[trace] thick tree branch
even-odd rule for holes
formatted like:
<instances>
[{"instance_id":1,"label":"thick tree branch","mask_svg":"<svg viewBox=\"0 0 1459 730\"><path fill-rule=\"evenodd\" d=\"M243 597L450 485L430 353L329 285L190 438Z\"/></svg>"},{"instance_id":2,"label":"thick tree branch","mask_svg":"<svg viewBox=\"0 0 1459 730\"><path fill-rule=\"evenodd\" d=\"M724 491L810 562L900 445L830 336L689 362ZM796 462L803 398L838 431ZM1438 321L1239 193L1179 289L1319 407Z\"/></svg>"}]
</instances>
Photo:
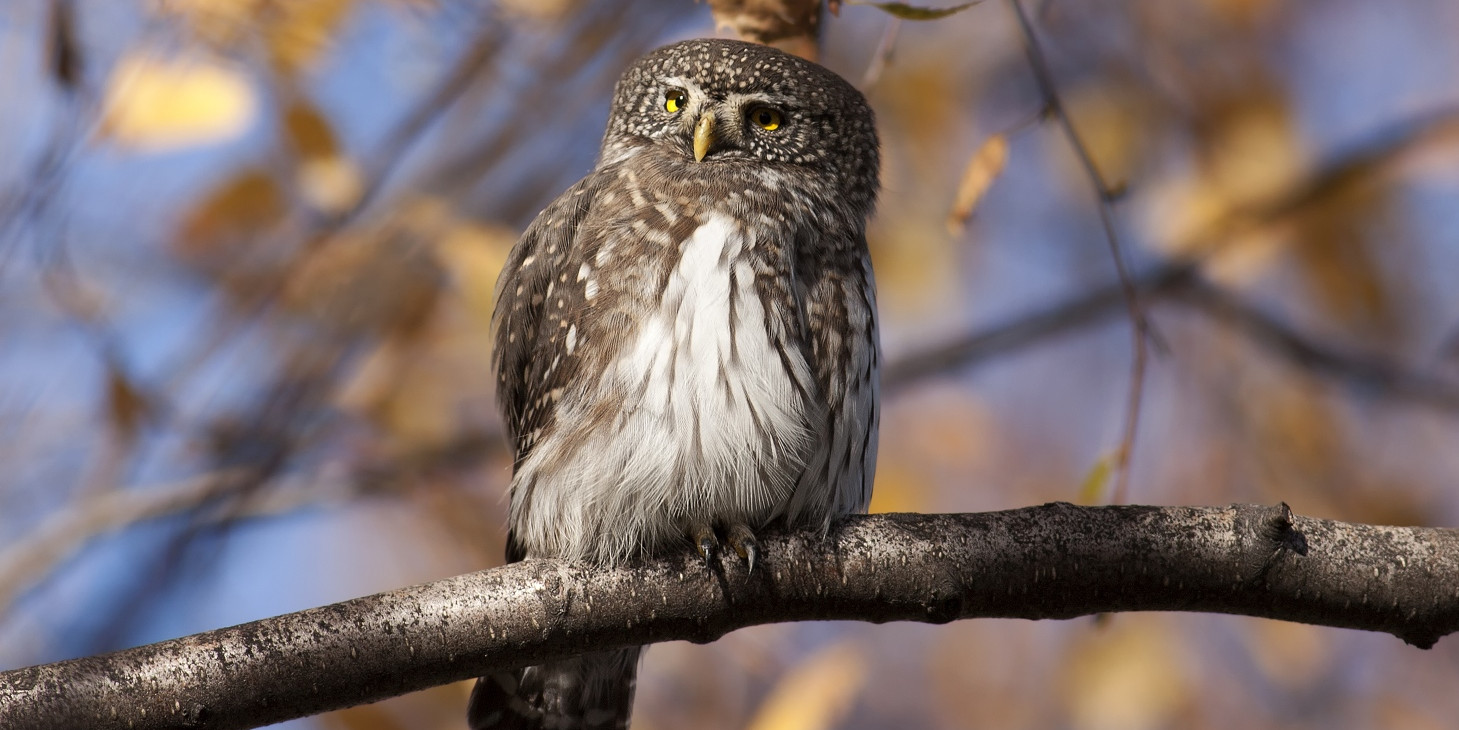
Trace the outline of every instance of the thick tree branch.
<instances>
[{"instance_id":1,"label":"thick tree branch","mask_svg":"<svg viewBox=\"0 0 1459 730\"><path fill-rule=\"evenodd\" d=\"M734 555L707 568L690 554L616 570L534 560L116 653L0 673L0 727L15 730L38 728L245 728L268 724L578 652L677 639L711 641L735 629L763 623L818 619L941 622L976 617L1068 618L1100 612L1166 610L1230 613L1387 632L1423 648L1459 628L1459 530L1371 526L1297 517L1283 507L1242 505L1223 508L1093 507L1053 504L1003 512L955 515L898 514L848 518L826 538L802 533L765 535L763 567L748 575Z\"/></svg>"}]
</instances>

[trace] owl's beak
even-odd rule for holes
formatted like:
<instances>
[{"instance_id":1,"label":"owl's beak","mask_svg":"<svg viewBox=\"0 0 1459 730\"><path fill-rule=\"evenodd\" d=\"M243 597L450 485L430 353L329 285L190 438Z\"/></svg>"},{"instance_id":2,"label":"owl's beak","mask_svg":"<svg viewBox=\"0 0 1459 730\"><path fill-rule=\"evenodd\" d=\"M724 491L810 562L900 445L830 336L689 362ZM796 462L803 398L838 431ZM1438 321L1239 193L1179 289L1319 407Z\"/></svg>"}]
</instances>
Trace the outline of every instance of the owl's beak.
<instances>
[{"instance_id":1,"label":"owl's beak","mask_svg":"<svg viewBox=\"0 0 1459 730\"><path fill-rule=\"evenodd\" d=\"M707 112L700 116L695 126L693 140L694 155L697 163L702 161L715 141L715 129L716 117L713 112Z\"/></svg>"}]
</instances>

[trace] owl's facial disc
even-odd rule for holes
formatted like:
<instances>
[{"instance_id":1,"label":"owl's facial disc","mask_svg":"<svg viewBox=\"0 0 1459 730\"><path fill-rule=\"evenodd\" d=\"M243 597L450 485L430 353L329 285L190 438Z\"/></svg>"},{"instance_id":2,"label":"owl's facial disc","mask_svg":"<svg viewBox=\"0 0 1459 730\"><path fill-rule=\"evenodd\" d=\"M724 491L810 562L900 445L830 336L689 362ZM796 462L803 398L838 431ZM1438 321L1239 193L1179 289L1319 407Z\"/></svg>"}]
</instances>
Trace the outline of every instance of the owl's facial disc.
<instances>
[{"instance_id":1,"label":"owl's facial disc","mask_svg":"<svg viewBox=\"0 0 1459 730\"><path fill-rule=\"evenodd\" d=\"M694 79L680 76L668 76L657 78L651 98L658 109L659 118L667 122L654 136L682 147L697 162L721 160L775 159L774 153L779 146L774 138L783 138L795 119L796 99L791 95L768 93L763 89L741 87L734 90L717 92Z\"/></svg>"}]
</instances>

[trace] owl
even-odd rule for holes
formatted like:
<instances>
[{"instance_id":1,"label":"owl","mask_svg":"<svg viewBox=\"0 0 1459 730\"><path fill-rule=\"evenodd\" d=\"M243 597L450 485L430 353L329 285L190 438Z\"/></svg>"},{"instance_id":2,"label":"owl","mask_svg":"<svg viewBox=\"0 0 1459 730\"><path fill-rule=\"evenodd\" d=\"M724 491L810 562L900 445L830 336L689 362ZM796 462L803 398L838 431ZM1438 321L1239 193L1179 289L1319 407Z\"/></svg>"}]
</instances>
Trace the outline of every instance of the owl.
<instances>
[{"instance_id":1,"label":"owl","mask_svg":"<svg viewBox=\"0 0 1459 730\"><path fill-rule=\"evenodd\" d=\"M861 92L821 66L764 46L728 40L690 40L657 49L630 66L617 84L597 166L538 215L512 251L499 279L494 324L498 399L514 452L507 560L546 557L609 565L664 551L695 549L707 560L725 544L752 570L760 551L754 532L773 523L824 530L839 515L865 510L870 498L877 450L879 352L874 283L864 231L878 192L879 145L872 112ZM469 713L472 728L622 728L628 725L639 648L589 654L479 679Z\"/></svg>"}]
</instances>

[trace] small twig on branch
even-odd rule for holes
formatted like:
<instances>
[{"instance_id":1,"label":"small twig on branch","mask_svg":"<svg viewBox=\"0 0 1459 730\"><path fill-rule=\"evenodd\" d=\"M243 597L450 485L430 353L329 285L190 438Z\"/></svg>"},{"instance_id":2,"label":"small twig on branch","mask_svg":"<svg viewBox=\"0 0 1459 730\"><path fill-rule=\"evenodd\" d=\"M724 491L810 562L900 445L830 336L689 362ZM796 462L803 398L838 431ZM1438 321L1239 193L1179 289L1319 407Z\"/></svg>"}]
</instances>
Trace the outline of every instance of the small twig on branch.
<instances>
[{"instance_id":1,"label":"small twig on branch","mask_svg":"<svg viewBox=\"0 0 1459 730\"><path fill-rule=\"evenodd\" d=\"M890 17L876 49L873 53L872 59L863 75L859 88L864 92L868 91L879 82L891 60L902 21L896 17Z\"/></svg>"},{"instance_id":2,"label":"small twig on branch","mask_svg":"<svg viewBox=\"0 0 1459 730\"><path fill-rule=\"evenodd\" d=\"M812 532L763 535L764 566L749 574L734 555L706 566L690 553L618 569L535 560L106 655L0 673L0 725L10 730L70 727L112 729L256 727L576 653L679 639L708 642L738 628L773 622L810 620L917 621L935 623L978 617L1062 619L1102 612L1164 610L1227 613L1386 632L1424 649L1459 628L1459 530L1372 526L1296 517L1285 507L1241 505L1222 508L1080 507L1061 503L994 513L951 515L890 514L847 518L822 537Z\"/></svg>"}]
</instances>

